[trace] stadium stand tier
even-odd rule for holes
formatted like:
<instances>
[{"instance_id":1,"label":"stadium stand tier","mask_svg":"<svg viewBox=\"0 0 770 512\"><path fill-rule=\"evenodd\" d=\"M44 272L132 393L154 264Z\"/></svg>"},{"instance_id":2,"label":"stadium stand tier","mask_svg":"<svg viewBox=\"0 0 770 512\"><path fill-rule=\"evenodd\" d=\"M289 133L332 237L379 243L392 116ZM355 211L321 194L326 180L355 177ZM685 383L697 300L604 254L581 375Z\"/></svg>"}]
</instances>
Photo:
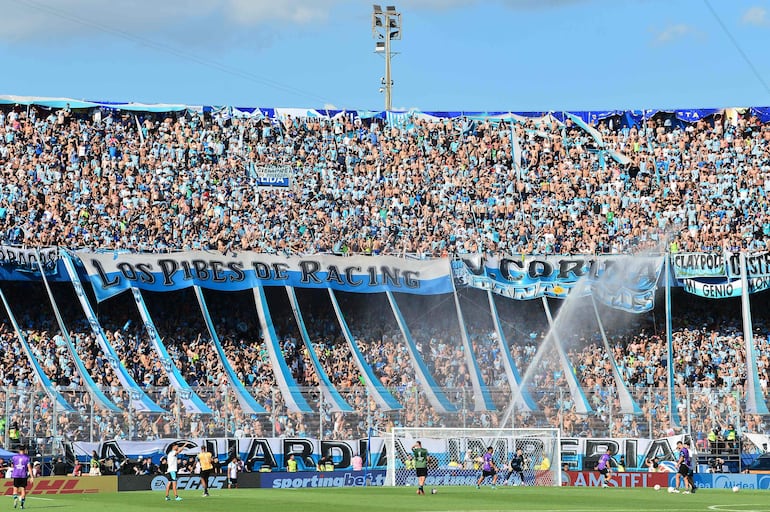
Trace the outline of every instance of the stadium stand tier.
<instances>
[{"instance_id":1,"label":"stadium stand tier","mask_svg":"<svg viewBox=\"0 0 770 512\"><path fill-rule=\"evenodd\" d=\"M770 116L766 108L602 113L368 113L79 103L73 100L0 101L0 241L4 249L1 287L10 306L0 317L0 413L42 452L53 452L61 440L154 439L169 436L316 436L343 439L393 427L560 427L563 436L655 437L690 432L704 450L725 455L727 425L743 433L767 433L768 331L764 260L770 225ZM296 287L296 305L281 287L264 286L268 314L252 290L204 289L205 304L191 288L141 292L151 322L137 308L132 293L96 298L90 286L83 287L92 306L98 330L62 268L60 252L75 258L80 278L92 277L80 262L88 252L121 260L125 255L182 255L200 251L225 259L249 253L292 259L325 255L338 258L368 257L375 263L388 255L407 262L451 261L450 290L435 294L361 294L339 288L332 302L325 290ZM592 300L577 300L562 328L559 342L573 370L566 369L556 350L537 355L552 334L543 302L497 294L493 315L487 286L464 286L474 281L457 270L471 268L473 259L550 262L656 255L658 270L685 254L706 263L680 263L670 278L665 270L655 274L643 306L601 303L595 321ZM568 291L552 286L543 299L557 316L566 310ZM35 248L54 250L48 283L32 262ZM700 266L715 271L688 282L682 269ZM526 407L508 371L512 363L525 385ZM749 274L750 299L736 284ZM569 392L571 372L585 397ZM400 407L383 407L388 393ZM372 376L383 389L381 397L373 387ZM747 254L748 265L730 255Z\"/></svg>"}]
</instances>

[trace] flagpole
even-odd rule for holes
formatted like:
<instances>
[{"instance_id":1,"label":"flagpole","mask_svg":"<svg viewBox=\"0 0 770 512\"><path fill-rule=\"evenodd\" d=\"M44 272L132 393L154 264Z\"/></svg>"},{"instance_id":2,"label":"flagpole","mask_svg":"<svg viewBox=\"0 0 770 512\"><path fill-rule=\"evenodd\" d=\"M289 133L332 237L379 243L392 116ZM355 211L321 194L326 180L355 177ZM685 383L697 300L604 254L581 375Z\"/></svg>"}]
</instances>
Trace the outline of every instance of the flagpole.
<instances>
[{"instance_id":1,"label":"flagpole","mask_svg":"<svg viewBox=\"0 0 770 512\"><path fill-rule=\"evenodd\" d=\"M743 325L744 343L746 355L746 388L745 392L746 412L754 414L765 415L770 414L762 392L759 380L756 356L756 350L753 337L753 324L752 319L747 266L745 253L739 252L740 270L742 318Z\"/></svg>"},{"instance_id":2,"label":"flagpole","mask_svg":"<svg viewBox=\"0 0 770 512\"><path fill-rule=\"evenodd\" d=\"M665 262L665 319L667 348L668 394L669 420L672 427L681 426L675 413L677 405L675 394L675 379L673 349L672 320L671 304L670 261L670 252L666 247Z\"/></svg>"}]
</instances>

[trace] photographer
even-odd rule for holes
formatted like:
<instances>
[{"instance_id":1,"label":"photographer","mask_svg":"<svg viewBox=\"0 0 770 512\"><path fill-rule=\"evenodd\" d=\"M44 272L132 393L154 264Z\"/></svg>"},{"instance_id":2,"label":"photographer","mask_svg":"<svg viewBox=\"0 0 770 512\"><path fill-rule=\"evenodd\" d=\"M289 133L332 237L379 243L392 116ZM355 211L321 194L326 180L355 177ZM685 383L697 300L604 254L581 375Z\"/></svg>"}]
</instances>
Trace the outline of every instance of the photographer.
<instances>
[{"instance_id":1,"label":"photographer","mask_svg":"<svg viewBox=\"0 0 770 512\"><path fill-rule=\"evenodd\" d=\"M709 466L708 472L712 473L721 473L725 472L724 461L721 457L717 457L717 458L709 460L708 466Z\"/></svg>"},{"instance_id":2,"label":"photographer","mask_svg":"<svg viewBox=\"0 0 770 512\"><path fill-rule=\"evenodd\" d=\"M648 468L649 473L650 472L656 472L660 470L660 462L658 457L657 456L646 460L645 464Z\"/></svg>"}]
</instances>

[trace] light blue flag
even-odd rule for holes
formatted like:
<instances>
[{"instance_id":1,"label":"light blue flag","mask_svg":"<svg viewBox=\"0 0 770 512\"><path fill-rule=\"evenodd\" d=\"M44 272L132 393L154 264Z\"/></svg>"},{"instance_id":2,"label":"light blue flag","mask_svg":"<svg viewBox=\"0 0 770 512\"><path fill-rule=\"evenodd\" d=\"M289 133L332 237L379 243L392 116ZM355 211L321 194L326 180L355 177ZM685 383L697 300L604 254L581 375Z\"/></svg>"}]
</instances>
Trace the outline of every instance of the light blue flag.
<instances>
[{"instance_id":1,"label":"light blue flag","mask_svg":"<svg viewBox=\"0 0 770 512\"><path fill-rule=\"evenodd\" d=\"M56 404L58 410L62 412L73 412L74 410L66 401L56 387L44 372L27 341L18 323L1 288L0 291L0 297L19 341L36 377L40 381L45 392Z\"/></svg>"},{"instance_id":2,"label":"light blue flag","mask_svg":"<svg viewBox=\"0 0 770 512\"><path fill-rule=\"evenodd\" d=\"M747 374L746 385L746 412L753 414L764 415L770 414L762 392L758 373L756 348L753 336L753 324L751 316L751 307L749 293L748 274L746 266L746 255L742 251L739 255L742 291L741 295L743 328L744 336L745 351L747 356L746 367Z\"/></svg>"},{"instance_id":3,"label":"light blue flag","mask_svg":"<svg viewBox=\"0 0 770 512\"><path fill-rule=\"evenodd\" d=\"M195 285L193 288L211 338L222 365L228 378L231 388L235 395L244 412L248 414L266 414L267 412L247 391L229 362L223 347L219 339L209 313L202 290L200 286Z\"/></svg>"},{"instance_id":4,"label":"light blue flag","mask_svg":"<svg viewBox=\"0 0 770 512\"><path fill-rule=\"evenodd\" d=\"M144 391L134 380L130 375L107 338L97 318L85 293L69 253L65 249L62 253L62 261L71 281L86 318L99 345L113 369L122 386L129 395L132 407L135 411L157 413L164 413L165 411L151 400Z\"/></svg>"},{"instance_id":5,"label":"light blue flag","mask_svg":"<svg viewBox=\"0 0 770 512\"><path fill-rule=\"evenodd\" d=\"M341 396L330 380L319 360L309 336L301 313L294 288L290 286L285 286L293 313L300 332L301 337L305 346L316 374L319 380L319 387L327 403L331 404L330 411L350 412L355 411Z\"/></svg>"},{"instance_id":6,"label":"light blue flag","mask_svg":"<svg viewBox=\"0 0 770 512\"><path fill-rule=\"evenodd\" d=\"M554 322L547 297L543 296L542 299L546 315L550 328L549 336L553 337L553 341L555 345L562 367L564 376L567 381L570 392L575 404L576 413L584 415L594 412L593 411L577 379L576 370L569 359L563 346L561 340L558 330L559 326Z\"/></svg>"},{"instance_id":7,"label":"light blue flag","mask_svg":"<svg viewBox=\"0 0 770 512\"><path fill-rule=\"evenodd\" d=\"M386 389L374 373L371 367L366 361L353 336L345 320L333 289L329 288L328 291L332 305L338 320L339 325L348 344L355 363L361 373L359 379L367 388L372 399L384 410L398 410L403 409L401 405Z\"/></svg>"},{"instance_id":8,"label":"light blue flag","mask_svg":"<svg viewBox=\"0 0 770 512\"><path fill-rule=\"evenodd\" d=\"M52 292L42 265L39 252L38 251L37 263L58 325L65 344L72 358L82 382L85 386L94 402L101 407L114 413L122 413L123 411L106 396L95 382L87 370L74 345L70 336Z\"/></svg>"},{"instance_id":9,"label":"light blue flag","mask_svg":"<svg viewBox=\"0 0 770 512\"><path fill-rule=\"evenodd\" d=\"M466 364L474 393L474 411L495 411L496 407L493 401L488 387L484 381L467 331L462 310L453 280L453 295L456 311Z\"/></svg>"},{"instance_id":10,"label":"light blue flag","mask_svg":"<svg viewBox=\"0 0 770 512\"><path fill-rule=\"evenodd\" d=\"M186 381L177 367L166 349L151 317L140 290L132 286L131 290L146 331L151 343L165 370L171 384L176 391L180 401L187 411L194 414L213 414L213 412L193 390Z\"/></svg>"},{"instance_id":11,"label":"light blue flag","mask_svg":"<svg viewBox=\"0 0 770 512\"><path fill-rule=\"evenodd\" d=\"M429 402L434 409L441 413L456 412L457 409L447 398L433 378L429 371L427 366L418 350L410 331L393 295L391 291L385 291L391 306L392 311L398 324L414 367L417 378Z\"/></svg>"},{"instance_id":12,"label":"light blue flag","mask_svg":"<svg viewBox=\"0 0 770 512\"><path fill-rule=\"evenodd\" d=\"M497 336L497 343L502 355L502 361L511 389L511 394L514 405L521 405L524 410L530 411L534 411L538 410L537 404L530 394L528 390L522 387L522 379L513 358L505 336L496 306L493 291L487 290L488 301L490 305L490 310L495 328L495 332ZM517 400L520 394L520 402Z\"/></svg>"},{"instance_id":13,"label":"light blue flag","mask_svg":"<svg viewBox=\"0 0 770 512\"><path fill-rule=\"evenodd\" d=\"M271 364L274 377L284 399L288 410L292 412L311 413L312 409L301 394L300 390L289 369L282 352L262 286L258 285L253 291L258 315L266 347Z\"/></svg>"}]
</instances>

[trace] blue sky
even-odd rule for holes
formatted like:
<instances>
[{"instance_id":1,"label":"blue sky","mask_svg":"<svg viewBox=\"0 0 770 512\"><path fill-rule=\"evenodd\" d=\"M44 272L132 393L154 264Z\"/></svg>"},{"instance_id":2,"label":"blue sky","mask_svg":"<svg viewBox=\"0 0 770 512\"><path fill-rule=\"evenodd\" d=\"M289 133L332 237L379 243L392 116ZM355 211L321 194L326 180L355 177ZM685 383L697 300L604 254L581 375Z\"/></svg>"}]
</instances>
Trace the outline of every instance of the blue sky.
<instances>
[{"instance_id":1,"label":"blue sky","mask_svg":"<svg viewBox=\"0 0 770 512\"><path fill-rule=\"evenodd\" d=\"M404 0L393 3L403 15L403 40L393 42L393 107L427 110L581 110L755 106L770 106L770 0ZM371 27L372 1L331 0L0 0L3 20L0 26L0 94L73 97L78 99L243 106L382 109L384 100L378 90L385 60L375 53Z\"/></svg>"}]
</instances>

